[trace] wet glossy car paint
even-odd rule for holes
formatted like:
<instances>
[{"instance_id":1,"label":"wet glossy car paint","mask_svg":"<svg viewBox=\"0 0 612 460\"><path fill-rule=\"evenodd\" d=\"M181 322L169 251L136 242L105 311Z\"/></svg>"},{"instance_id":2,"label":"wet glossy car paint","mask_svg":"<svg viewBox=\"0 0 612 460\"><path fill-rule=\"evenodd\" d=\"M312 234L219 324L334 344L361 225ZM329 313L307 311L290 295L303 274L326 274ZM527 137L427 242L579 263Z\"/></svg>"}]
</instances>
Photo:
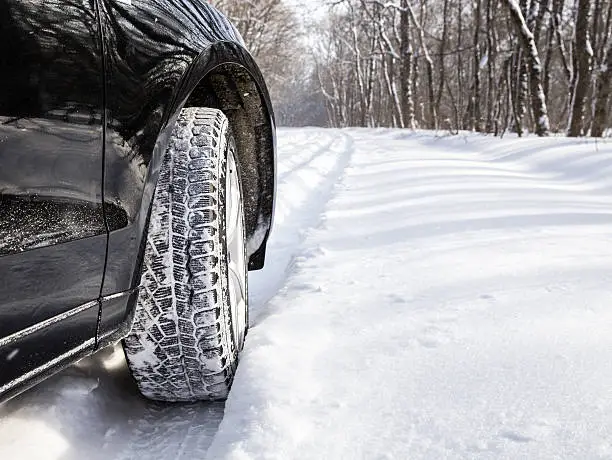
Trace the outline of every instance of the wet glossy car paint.
<instances>
[{"instance_id":1,"label":"wet glossy car paint","mask_svg":"<svg viewBox=\"0 0 612 460\"><path fill-rule=\"evenodd\" d=\"M222 108L230 120L237 140L245 190L250 269L262 268L273 213L275 153L274 122L269 97L260 73L231 24L208 4L199 0L0 0L0 121L0 349L0 400L5 399L80 357L122 338L130 329L140 275L142 249L149 211L163 152L180 109L186 105Z\"/></svg>"}]
</instances>

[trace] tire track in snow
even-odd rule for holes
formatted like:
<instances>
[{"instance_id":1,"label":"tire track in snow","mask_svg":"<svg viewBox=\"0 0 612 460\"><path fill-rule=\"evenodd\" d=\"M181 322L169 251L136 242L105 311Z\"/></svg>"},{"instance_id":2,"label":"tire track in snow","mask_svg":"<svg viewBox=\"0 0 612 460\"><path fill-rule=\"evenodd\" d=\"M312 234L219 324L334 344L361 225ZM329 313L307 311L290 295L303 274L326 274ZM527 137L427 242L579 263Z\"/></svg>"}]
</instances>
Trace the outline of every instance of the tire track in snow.
<instances>
[{"instance_id":1,"label":"tire track in snow","mask_svg":"<svg viewBox=\"0 0 612 460\"><path fill-rule=\"evenodd\" d=\"M331 131L334 135L333 140L316 149L314 154L306 161L300 162L301 168L294 168L283 175L278 184L275 220L275 225L269 242L265 268L261 271L249 273L251 325L256 324L264 306L280 289L291 272L291 267L302 249L302 244L309 230L315 228L321 221L321 217L326 205L333 195L334 188L344 174L352 155L354 141L351 136L338 130ZM283 162L283 156L302 149L288 142L289 145L279 145L279 160ZM310 136L300 142L309 144L314 136ZM283 133L290 134L293 130L288 130Z\"/></svg>"},{"instance_id":2,"label":"tire track in snow","mask_svg":"<svg viewBox=\"0 0 612 460\"><path fill-rule=\"evenodd\" d=\"M111 436L107 436L106 445L123 446L123 452L108 457L120 460L147 459L166 460L189 460L195 458L202 458L211 444L224 415L225 403L221 402L178 404L168 404L145 401L147 409L130 428L129 432L131 436L126 438L126 431L120 430L113 430Z\"/></svg>"},{"instance_id":3,"label":"tire track in snow","mask_svg":"<svg viewBox=\"0 0 612 460\"><path fill-rule=\"evenodd\" d=\"M92 460L116 459L121 460L185 460L204 456L223 418L225 404L221 402L177 405L148 401L141 397L127 368L121 346L103 350L71 367L5 404L0 409L0 458L44 458L52 460L75 460L85 458ZM24 426L21 432L11 435L10 425ZM31 456L24 449L35 437L38 441L30 448ZM41 454L40 446L45 446L45 454Z\"/></svg>"},{"instance_id":4,"label":"tire track in snow","mask_svg":"<svg viewBox=\"0 0 612 460\"><path fill-rule=\"evenodd\" d=\"M306 158L292 165L290 168L279 175L278 181L282 182L293 174L307 166L311 163L317 158L325 154L333 145L336 139L332 138L331 140L323 144L317 148Z\"/></svg>"}]
</instances>

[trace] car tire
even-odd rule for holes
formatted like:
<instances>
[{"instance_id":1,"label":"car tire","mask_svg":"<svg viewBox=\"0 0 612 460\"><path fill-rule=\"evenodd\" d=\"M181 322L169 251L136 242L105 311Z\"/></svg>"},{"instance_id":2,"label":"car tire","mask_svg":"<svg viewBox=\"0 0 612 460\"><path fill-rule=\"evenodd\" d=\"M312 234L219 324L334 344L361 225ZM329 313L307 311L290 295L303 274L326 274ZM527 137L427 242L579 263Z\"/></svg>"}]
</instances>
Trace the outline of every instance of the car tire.
<instances>
[{"instance_id":1,"label":"car tire","mask_svg":"<svg viewBox=\"0 0 612 460\"><path fill-rule=\"evenodd\" d=\"M164 157L153 201L143 261L143 270L134 326L123 344L128 364L142 394L152 400L173 401L224 400L228 395L238 363L238 355L243 346L248 324L248 302L244 211L239 166L236 160L236 148L228 120L220 110L201 108L186 108L180 114Z\"/></svg>"}]
</instances>

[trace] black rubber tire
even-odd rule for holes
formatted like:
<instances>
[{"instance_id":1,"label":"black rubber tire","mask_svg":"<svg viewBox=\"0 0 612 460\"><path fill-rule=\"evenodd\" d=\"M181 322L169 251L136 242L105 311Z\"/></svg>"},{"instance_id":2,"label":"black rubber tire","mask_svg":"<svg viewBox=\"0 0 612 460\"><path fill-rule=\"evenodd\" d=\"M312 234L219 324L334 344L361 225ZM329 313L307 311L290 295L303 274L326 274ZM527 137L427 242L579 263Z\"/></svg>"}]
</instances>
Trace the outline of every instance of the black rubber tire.
<instances>
[{"instance_id":1,"label":"black rubber tire","mask_svg":"<svg viewBox=\"0 0 612 460\"><path fill-rule=\"evenodd\" d=\"M222 400L228 396L243 343L236 343L233 330L229 290L226 232L226 168L229 155L234 155L235 145L228 121L223 113L215 109L189 108L181 112L164 158L153 202L144 256L141 285L134 325L124 344L128 364L142 394L150 399L169 401ZM240 219L244 222L243 197L240 193ZM248 296L245 288L244 296L248 311Z\"/></svg>"}]
</instances>

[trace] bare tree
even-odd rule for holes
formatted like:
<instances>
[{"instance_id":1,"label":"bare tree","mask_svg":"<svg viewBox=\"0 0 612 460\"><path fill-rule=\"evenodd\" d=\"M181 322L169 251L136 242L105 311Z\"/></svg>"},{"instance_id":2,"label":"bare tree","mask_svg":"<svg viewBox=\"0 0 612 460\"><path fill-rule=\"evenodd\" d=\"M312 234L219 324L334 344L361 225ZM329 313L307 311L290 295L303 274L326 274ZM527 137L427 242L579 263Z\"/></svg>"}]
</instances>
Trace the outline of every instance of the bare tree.
<instances>
[{"instance_id":1,"label":"bare tree","mask_svg":"<svg viewBox=\"0 0 612 460\"><path fill-rule=\"evenodd\" d=\"M400 49L401 65L400 79L401 85L401 101L403 125L408 128L415 129L415 114L412 87L413 89L413 53L409 30L410 24L408 6L408 0L401 0L400 27L400 41L401 51Z\"/></svg>"},{"instance_id":2,"label":"bare tree","mask_svg":"<svg viewBox=\"0 0 612 460\"><path fill-rule=\"evenodd\" d=\"M606 63L599 76L597 84L597 99L595 107L593 124L591 134L594 137L602 137L607 125L609 126L609 115L610 97L612 82L612 40L610 40L610 45L607 51L607 58Z\"/></svg>"},{"instance_id":3,"label":"bare tree","mask_svg":"<svg viewBox=\"0 0 612 460\"><path fill-rule=\"evenodd\" d=\"M537 48L533 34L529 29L526 23L521 10L515 0L504 0L518 34L521 45L528 61L529 71L530 87L532 94L532 108L535 116L536 132L539 136L546 136L549 132L549 123L548 114L545 97L542 86L542 69Z\"/></svg>"},{"instance_id":4,"label":"bare tree","mask_svg":"<svg viewBox=\"0 0 612 460\"><path fill-rule=\"evenodd\" d=\"M577 66L577 71L575 75L574 89L569 130L568 135L572 137L580 136L583 134L585 113L585 104L590 85L591 75L591 64L593 53L589 39L589 20L591 4L590 0L578 0L578 6L576 24L576 37L574 46Z\"/></svg>"}]
</instances>

